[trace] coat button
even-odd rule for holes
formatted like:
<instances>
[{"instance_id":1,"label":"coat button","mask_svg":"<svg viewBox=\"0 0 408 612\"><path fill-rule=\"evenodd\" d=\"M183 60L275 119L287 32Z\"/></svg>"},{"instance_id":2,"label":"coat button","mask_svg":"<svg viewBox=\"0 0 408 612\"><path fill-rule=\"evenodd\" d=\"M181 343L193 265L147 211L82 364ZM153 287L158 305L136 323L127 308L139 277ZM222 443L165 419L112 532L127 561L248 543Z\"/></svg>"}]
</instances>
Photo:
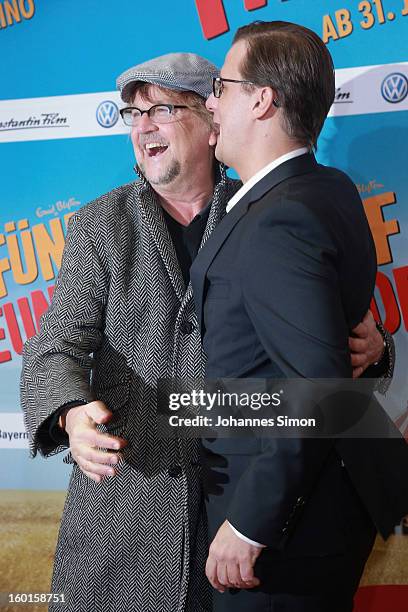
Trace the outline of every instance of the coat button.
<instances>
[{"instance_id":1,"label":"coat button","mask_svg":"<svg viewBox=\"0 0 408 612\"><path fill-rule=\"evenodd\" d=\"M191 334L194 329L194 325L189 321L183 321L180 325L180 332L186 335Z\"/></svg>"},{"instance_id":2,"label":"coat button","mask_svg":"<svg viewBox=\"0 0 408 612\"><path fill-rule=\"evenodd\" d=\"M168 475L173 478L177 478L181 476L182 472L182 469L180 465L172 465L168 470Z\"/></svg>"}]
</instances>

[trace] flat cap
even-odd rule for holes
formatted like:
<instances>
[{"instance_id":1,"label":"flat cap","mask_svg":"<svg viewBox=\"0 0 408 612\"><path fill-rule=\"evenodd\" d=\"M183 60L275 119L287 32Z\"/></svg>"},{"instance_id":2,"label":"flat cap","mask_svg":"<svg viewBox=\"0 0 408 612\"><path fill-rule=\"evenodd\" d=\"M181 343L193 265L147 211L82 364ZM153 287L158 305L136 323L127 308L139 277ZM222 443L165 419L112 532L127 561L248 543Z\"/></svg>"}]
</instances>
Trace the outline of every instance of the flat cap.
<instances>
[{"instance_id":1,"label":"flat cap","mask_svg":"<svg viewBox=\"0 0 408 612\"><path fill-rule=\"evenodd\" d=\"M206 59L196 54L179 52L167 54L147 61L128 69L118 77L116 83L124 102L129 102L129 94L135 82L143 82L150 83L174 90L195 92L204 98L208 98L212 91L212 78L219 75L219 69Z\"/></svg>"}]
</instances>

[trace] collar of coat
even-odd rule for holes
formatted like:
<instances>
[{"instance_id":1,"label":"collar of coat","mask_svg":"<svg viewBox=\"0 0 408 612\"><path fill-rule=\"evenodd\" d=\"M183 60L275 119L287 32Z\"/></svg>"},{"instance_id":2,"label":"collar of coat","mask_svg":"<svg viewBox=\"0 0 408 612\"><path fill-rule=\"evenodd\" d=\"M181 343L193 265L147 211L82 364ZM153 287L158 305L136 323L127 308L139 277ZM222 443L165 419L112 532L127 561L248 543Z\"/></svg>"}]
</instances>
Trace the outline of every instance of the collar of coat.
<instances>
[{"instance_id":1,"label":"collar of coat","mask_svg":"<svg viewBox=\"0 0 408 612\"><path fill-rule=\"evenodd\" d=\"M157 194L144 176L137 163L134 168L140 179L136 184L137 195L136 199L141 211L142 218L157 248L169 276L178 299L182 302L187 298L192 297L191 284L186 288L175 250L163 213ZM215 185L208 219L201 242L200 250L225 214L226 204L241 184L237 181L228 178L226 174L226 168L222 163L217 163Z\"/></svg>"}]
</instances>

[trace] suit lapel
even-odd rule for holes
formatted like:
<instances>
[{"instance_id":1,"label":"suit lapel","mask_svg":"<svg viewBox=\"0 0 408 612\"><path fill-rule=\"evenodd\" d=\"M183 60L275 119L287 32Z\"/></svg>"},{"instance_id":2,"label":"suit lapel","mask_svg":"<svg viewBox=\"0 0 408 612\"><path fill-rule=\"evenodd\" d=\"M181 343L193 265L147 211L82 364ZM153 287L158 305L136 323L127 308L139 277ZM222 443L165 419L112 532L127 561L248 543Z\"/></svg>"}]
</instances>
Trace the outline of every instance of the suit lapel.
<instances>
[{"instance_id":1,"label":"suit lapel","mask_svg":"<svg viewBox=\"0 0 408 612\"><path fill-rule=\"evenodd\" d=\"M199 252L191 268L191 279L196 306L198 320L200 328L203 329L202 321L203 309L203 303L206 275L208 269L217 253L235 225L247 211L249 197L244 197L222 220L213 232L210 239Z\"/></svg>"},{"instance_id":2,"label":"suit lapel","mask_svg":"<svg viewBox=\"0 0 408 612\"><path fill-rule=\"evenodd\" d=\"M225 241L237 223L246 213L251 205L277 186L283 181L294 176L309 173L316 169L317 163L313 154L307 153L283 163L269 173L251 188L223 219L213 232L210 240L199 252L191 269L191 277L199 324L203 335L203 311L205 292L206 274L212 262Z\"/></svg>"},{"instance_id":3,"label":"suit lapel","mask_svg":"<svg viewBox=\"0 0 408 612\"><path fill-rule=\"evenodd\" d=\"M220 168L221 177L215 187L212 203L208 219L201 241L199 251L200 251L214 231L214 230L219 224L225 213L226 204L228 203L228 198L227 194L228 190L227 185L228 180L224 168ZM192 300L193 296L192 284L190 279L190 281L183 299L182 306L184 306Z\"/></svg>"}]
</instances>

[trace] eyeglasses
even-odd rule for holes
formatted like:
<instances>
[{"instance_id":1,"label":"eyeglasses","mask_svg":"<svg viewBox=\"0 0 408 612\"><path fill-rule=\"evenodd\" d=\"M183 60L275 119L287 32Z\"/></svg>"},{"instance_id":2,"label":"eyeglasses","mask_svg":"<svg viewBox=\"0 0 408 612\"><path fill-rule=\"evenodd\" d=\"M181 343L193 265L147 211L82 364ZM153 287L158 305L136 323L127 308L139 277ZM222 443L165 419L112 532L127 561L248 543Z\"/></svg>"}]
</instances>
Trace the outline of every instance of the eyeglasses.
<instances>
[{"instance_id":1,"label":"eyeglasses","mask_svg":"<svg viewBox=\"0 0 408 612\"><path fill-rule=\"evenodd\" d=\"M161 104L151 106L148 110L142 110L136 107L131 106L120 109L120 113L125 124L132 127L137 126L145 112L154 123L162 124L169 123L177 119L174 112L175 109L184 108L188 108L187 106L183 105Z\"/></svg>"},{"instance_id":2,"label":"eyeglasses","mask_svg":"<svg viewBox=\"0 0 408 612\"><path fill-rule=\"evenodd\" d=\"M212 83L213 87L213 91L214 97L219 98L221 97L223 90L224 86L224 82L226 82L246 84L254 85L255 84L250 81L246 80L240 80L228 79L220 77L213 77Z\"/></svg>"},{"instance_id":3,"label":"eyeglasses","mask_svg":"<svg viewBox=\"0 0 408 612\"><path fill-rule=\"evenodd\" d=\"M224 82L247 84L257 86L253 82L246 80L242 80L228 79L220 77L213 77L212 82L213 94L215 98L220 98L223 92ZM273 99L273 104L277 109L280 105L278 99Z\"/></svg>"}]
</instances>

